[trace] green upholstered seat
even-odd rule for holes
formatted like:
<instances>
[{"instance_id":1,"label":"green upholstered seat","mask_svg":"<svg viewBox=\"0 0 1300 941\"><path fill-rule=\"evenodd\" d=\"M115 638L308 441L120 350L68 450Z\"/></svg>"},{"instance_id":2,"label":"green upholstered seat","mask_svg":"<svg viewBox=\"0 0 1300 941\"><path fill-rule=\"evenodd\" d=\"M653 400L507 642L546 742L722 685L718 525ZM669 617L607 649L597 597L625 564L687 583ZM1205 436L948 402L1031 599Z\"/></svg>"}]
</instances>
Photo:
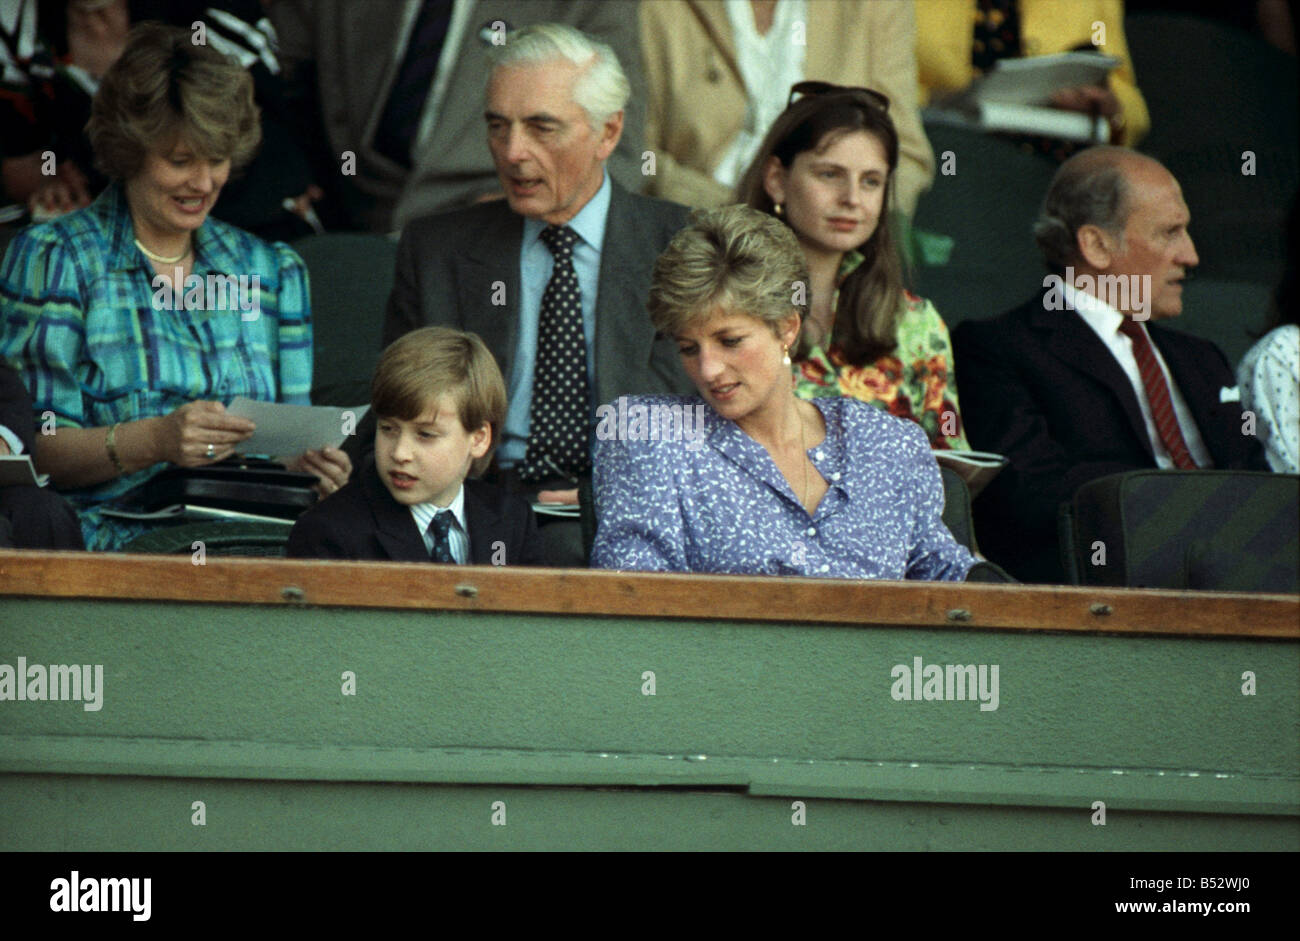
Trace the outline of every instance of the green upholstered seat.
<instances>
[{"instance_id":1,"label":"green upholstered seat","mask_svg":"<svg viewBox=\"0 0 1300 941\"><path fill-rule=\"evenodd\" d=\"M1258 472L1145 470L1107 476L1079 487L1062 518L1062 548L1066 570L1080 584L1178 589L1285 592L1300 592L1300 540L1295 522L1300 514L1300 476Z\"/></svg>"},{"instance_id":2,"label":"green upholstered seat","mask_svg":"<svg viewBox=\"0 0 1300 941\"><path fill-rule=\"evenodd\" d=\"M313 325L313 386L311 396L314 405L354 406L369 403L370 381L381 350L384 313L394 276L396 244L386 237L371 234L333 233L301 239L293 245L306 262L310 279Z\"/></svg>"},{"instance_id":3,"label":"green upholstered seat","mask_svg":"<svg viewBox=\"0 0 1300 941\"><path fill-rule=\"evenodd\" d=\"M291 527L287 525L245 521L211 521L164 527L142 534L125 547L125 552L157 554L188 554L195 551L194 542L202 542L206 555L282 557Z\"/></svg>"}]
</instances>

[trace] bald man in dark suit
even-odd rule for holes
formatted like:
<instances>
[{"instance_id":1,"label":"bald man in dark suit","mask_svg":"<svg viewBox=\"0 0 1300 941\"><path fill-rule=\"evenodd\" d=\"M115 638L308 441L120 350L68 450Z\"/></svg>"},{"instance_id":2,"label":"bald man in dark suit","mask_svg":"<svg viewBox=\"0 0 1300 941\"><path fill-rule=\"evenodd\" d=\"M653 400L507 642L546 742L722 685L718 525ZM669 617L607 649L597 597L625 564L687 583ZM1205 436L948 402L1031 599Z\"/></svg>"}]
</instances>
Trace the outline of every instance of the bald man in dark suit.
<instances>
[{"instance_id":1,"label":"bald man in dark suit","mask_svg":"<svg viewBox=\"0 0 1300 941\"><path fill-rule=\"evenodd\" d=\"M954 360L962 377L962 411L972 446L1006 455L1011 462L973 504L981 550L1022 581L1059 582L1064 578L1057 541L1057 508L1087 481L1111 474L1147 468L1268 470L1263 451L1253 435L1243 434L1243 416L1233 372L1222 352L1211 342L1154 323L1182 313L1182 281L1199 260L1188 229L1190 217L1176 179L1155 160L1122 147L1098 147L1082 152L1062 165L1051 185L1035 233L1050 269L1042 294L998 318L963 322L953 332Z\"/></svg>"}]
</instances>

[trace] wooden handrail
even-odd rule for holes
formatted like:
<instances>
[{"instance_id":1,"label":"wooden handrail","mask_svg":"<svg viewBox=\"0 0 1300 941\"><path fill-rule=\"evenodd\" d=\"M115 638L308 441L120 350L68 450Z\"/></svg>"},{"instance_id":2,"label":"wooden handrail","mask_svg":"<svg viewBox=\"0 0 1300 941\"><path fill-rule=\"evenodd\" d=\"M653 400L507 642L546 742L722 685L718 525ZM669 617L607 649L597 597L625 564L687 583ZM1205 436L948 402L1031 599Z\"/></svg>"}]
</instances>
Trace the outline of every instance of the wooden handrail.
<instances>
[{"instance_id":1,"label":"wooden handrail","mask_svg":"<svg viewBox=\"0 0 1300 941\"><path fill-rule=\"evenodd\" d=\"M214 556L197 566L188 555L0 551L0 616L6 596L238 604L273 604L595 616L680 618L791 623L1096 632L1109 633L1300 639L1300 595L1258 594L1022 585L908 582L618 572L589 570L314 561Z\"/></svg>"}]
</instances>

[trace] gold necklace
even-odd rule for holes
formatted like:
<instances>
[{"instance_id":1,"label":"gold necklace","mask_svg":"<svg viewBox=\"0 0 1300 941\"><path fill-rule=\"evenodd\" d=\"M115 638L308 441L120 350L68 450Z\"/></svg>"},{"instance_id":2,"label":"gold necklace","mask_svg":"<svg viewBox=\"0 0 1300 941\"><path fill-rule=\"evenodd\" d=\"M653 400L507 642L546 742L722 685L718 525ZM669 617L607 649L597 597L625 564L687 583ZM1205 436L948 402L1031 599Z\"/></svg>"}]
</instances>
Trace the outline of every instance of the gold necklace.
<instances>
[{"instance_id":1,"label":"gold necklace","mask_svg":"<svg viewBox=\"0 0 1300 941\"><path fill-rule=\"evenodd\" d=\"M165 264L173 264L178 262L190 255L191 247L189 246L179 255L172 257L168 257L157 254L148 249L137 237L134 241L136 246L149 258L154 261Z\"/></svg>"},{"instance_id":2,"label":"gold necklace","mask_svg":"<svg viewBox=\"0 0 1300 941\"><path fill-rule=\"evenodd\" d=\"M796 412L800 425L801 456L801 460L803 467L803 490L802 501L804 507L807 513L809 486L808 465L809 461L807 455L804 422L800 413L797 399L796 402Z\"/></svg>"}]
</instances>

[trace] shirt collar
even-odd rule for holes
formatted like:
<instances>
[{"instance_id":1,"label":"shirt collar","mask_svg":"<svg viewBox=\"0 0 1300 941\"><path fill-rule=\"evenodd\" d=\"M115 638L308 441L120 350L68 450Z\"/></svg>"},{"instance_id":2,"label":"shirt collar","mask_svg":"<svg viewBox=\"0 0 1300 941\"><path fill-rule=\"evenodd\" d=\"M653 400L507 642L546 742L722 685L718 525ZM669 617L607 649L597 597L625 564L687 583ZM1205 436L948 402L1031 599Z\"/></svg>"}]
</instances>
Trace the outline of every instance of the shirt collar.
<instances>
[{"instance_id":1,"label":"shirt collar","mask_svg":"<svg viewBox=\"0 0 1300 941\"><path fill-rule=\"evenodd\" d=\"M144 268L152 270L143 254L135 244L134 226L123 184L119 181L109 185L92 204L92 208L103 220L108 236L109 246L105 262L109 270L128 270L134 268ZM195 271L211 270L227 273L240 271L239 252L231 236L231 230L212 219L210 214L194 234Z\"/></svg>"},{"instance_id":2,"label":"shirt collar","mask_svg":"<svg viewBox=\"0 0 1300 941\"><path fill-rule=\"evenodd\" d=\"M444 507L431 502L424 502L410 506L410 511L421 533L425 532L433 519L440 511L447 510L451 511L456 522L462 532L468 533L465 515L464 504L465 490L463 480L456 495L448 506Z\"/></svg>"},{"instance_id":3,"label":"shirt collar","mask_svg":"<svg viewBox=\"0 0 1300 941\"><path fill-rule=\"evenodd\" d=\"M1079 290L1072 285L1063 281L1061 286L1062 296L1067 306L1072 309L1100 336L1104 339L1117 334L1125 316L1105 302L1091 294Z\"/></svg>"},{"instance_id":4,"label":"shirt collar","mask_svg":"<svg viewBox=\"0 0 1300 941\"><path fill-rule=\"evenodd\" d=\"M612 187L608 173L602 168L603 181L597 192L567 225L571 229L589 246L599 253L603 244L606 224L611 198ZM544 221L530 218L524 220L524 246L530 245L539 238L541 232L549 224Z\"/></svg>"},{"instance_id":5,"label":"shirt collar","mask_svg":"<svg viewBox=\"0 0 1300 941\"><path fill-rule=\"evenodd\" d=\"M789 486L765 449L734 422L721 416L706 403L705 415L706 437L708 444L754 478L774 488L778 493L787 494ZM808 449L813 455L814 466L825 477L832 488L845 489L843 479L834 482L830 476L835 473L843 475L846 462L842 418L835 404L837 397L819 397L810 400L822 414L826 430L824 441Z\"/></svg>"},{"instance_id":6,"label":"shirt collar","mask_svg":"<svg viewBox=\"0 0 1300 941\"><path fill-rule=\"evenodd\" d=\"M844 280L864 262L864 256L856 250L851 250L843 254L837 273L836 280L837 287L841 285Z\"/></svg>"}]
</instances>

